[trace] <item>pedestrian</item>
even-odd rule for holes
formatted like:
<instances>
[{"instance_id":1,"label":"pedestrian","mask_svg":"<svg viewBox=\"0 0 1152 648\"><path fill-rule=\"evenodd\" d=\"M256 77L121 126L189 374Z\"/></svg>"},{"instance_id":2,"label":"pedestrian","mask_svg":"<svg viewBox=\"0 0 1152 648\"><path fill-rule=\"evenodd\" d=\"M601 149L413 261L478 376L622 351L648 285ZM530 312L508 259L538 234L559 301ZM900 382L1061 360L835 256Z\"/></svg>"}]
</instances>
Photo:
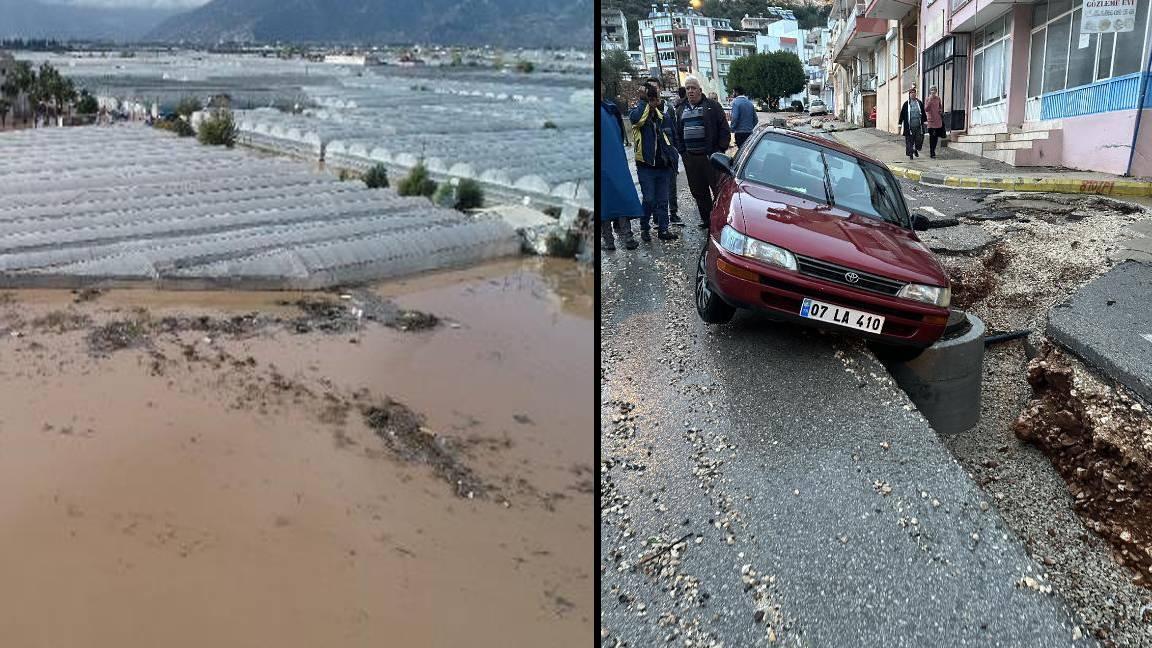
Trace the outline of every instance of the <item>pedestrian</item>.
<instances>
[{"instance_id":1,"label":"pedestrian","mask_svg":"<svg viewBox=\"0 0 1152 648\"><path fill-rule=\"evenodd\" d=\"M732 137L723 109L716 101L705 98L699 80L692 76L685 78L686 99L678 108L677 123L679 131L677 140L690 190L697 205L702 227L708 227L714 200L714 193L717 189L718 177L709 160L710 156L716 152L725 153Z\"/></svg>"},{"instance_id":2,"label":"pedestrian","mask_svg":"<svg viewBox=\"0 0 1152 648\"><path fill-rule=\"evenodd\" d=\"M734 86L735 97L732 102L731 113L731 129L734 134L737 149L747 140L756 126L758 120L754 106L745 94L744 89L740 86Z\"/></svg>"},{"instance_id":3,"label":"pedestrian","mask_svg":"<svg viewBox=\"0 0 1152 648\"><path fill-rule=\"evenodd\" d=\"M659 95L658 84L649 80L640 88L636 103L630 111L629 117L632 123L634 157L642 194L641 241L651 242L650 220L654 220L657 227L657 237L662 240L676 240L679 236L669 231L668 207L670 179L676 167L678 156L665 124L665 113L661 110L662 100Z\"/></svg>"},{"instance_id":4,"label":"pedestrian","mask_svg":"<svg viewBox=\"0 0 1152 648\"><path fill-rule=\"evenodd\" d=\"M934 85L930 87L930 95L925 104L926 123L929 135L930 153L930 158L935 158L937 144L940 139L946 136L946 131L944 127L942 101L938 94L938 87Z\"/></svg>"},{"instance_id":5,"label":"pedestrian","mask_svg":"<svg viewBox=\"0 0 1152 648\"><path fill-rule=\"evenodd\" d=\"M668 196L668 203L669 221L671 225L680 226L684 224L678 213L679 209L678 192L678 179L680 163L679 148L676 144L679 131L677 123L677 108L682 98L676 103L664 99L661 94L659 109L664 116L664 129L668 135L669 140L673 145L671 153L675 157L670 178ZM660 80L654 77L648 79L647 83L654 85L658 91L662 91L662 84ZM682 92L684 88L680 88L678 92Z\"/></svg>"},{"instance_id":6,"label":"pedestrian","mask_svg":"<svg viewBox=\"0 0 1152 648\"><path fill-rule=\"evenodd\" d=\"M899 118L898 125L902 125L906 146L906 154L910 160L919 155L919 151L922 147L925 116L924 104L916 96L916 91L914 87L908 91L908 100L902 105Z\"/></svg>"},{"instance_id":7,"label":"pedestrian","mask_svg":"<svg viewBox=\"0 0 1152 648\"><path fill-rule=\"evenodd\" d=\"M629 219L640 216L643 210L628 168L627 156L624 150L624 133L622 116L614 103L604 100L604 87L602 83L601 88L600 125L600 181L601 192L599 210L602 250L610 251L615 249L614 231L621 234L626 249L635 249L639 246L632 234Z\"/></svg>"}]
</instances>

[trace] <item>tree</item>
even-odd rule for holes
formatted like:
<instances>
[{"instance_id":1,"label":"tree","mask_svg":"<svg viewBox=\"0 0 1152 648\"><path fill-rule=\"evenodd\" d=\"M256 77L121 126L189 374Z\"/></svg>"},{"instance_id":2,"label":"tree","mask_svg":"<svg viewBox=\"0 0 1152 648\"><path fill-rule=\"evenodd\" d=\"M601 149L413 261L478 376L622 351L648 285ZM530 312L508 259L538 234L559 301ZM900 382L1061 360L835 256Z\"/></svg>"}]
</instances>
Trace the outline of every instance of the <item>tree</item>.
<instances>
[{"instance_id":1,"label":"tree","mask_svg":"<svg viewBox=\"0 0 1152 648\"><path fill-rule=\"evenodd\" d=\"M621 98L621 81L636 78L636 73L627 54L620 50L610 50L602 57L600 67L602 84L604 84L604 99L614 101Z\"/></svg>"},{"instance_id":2,"label":"tree","mask_svg":"<svg viewBox=\"0 0 1152 648\"><path fill-rule=\"evenodd\" d=\"M386 166L382 164L377 164L365 173L363 180L368 188L385 188L389 187L389 183Z\"/></svg>"},{"instance_id":3,"label":"tree","mask_svg":"<svg viewBox=\"0 0 1152 648\"><path fill-rule=\"evenodd\" d=\"M478 182L472 179L465 178L460 180L456 188L455 210L465 211L482 207L484 203L484 194L483 190Z\"/></svg>"},{"instance_id":4,"label":"tree","mask_svg":"<svg viewBox=\"0 0 1152 648\"><path fill-rule=\"evenodd\" d=\"M203 120L199 126L198 139L202 144L211 145L221 145L231 148L235 145L236 127L231 112L226 110L218 110L212 115Z\"/></svg>"},{"instance_id":5,"label":"tree","mask_svg":"<svg viewBox=\"0 0 1152 648\"><path fill-rule=\"evenodd\" d=\"M531 73L535 70L535 65L530 61L519 61L516 66L517 70L522 73L526 74Z\"/></svg>"},{"instance_id":6,"label":"tree","mask_svg":"<svg viewBox=\"0 0 1152 648\"><path fill-rule=\"evenodd\" d=\"M76 105L76 112L81 115L91 115L99 112L99 105L96 97L92 95L86 89L81 91L79 100Z\"/></svg>"},{"instance_id":7,"label":"tree","mask_svg":"<svg viewBox=\"0 0 1152 648\"><path fill-rule=\"evenodd\" d=\"M435 194L438 184L429 177L427 169L422 161L411 169L408 175L400 181L397 187L398 194L402 196L424 196L430 198Z\"/></svg>"},{"instance_id":8,"label":"tree","mask_svg":"<svg viewBox=\"0 0 1152 648\"><path fill-rule=\"evenodd\" d=\"M26 61L18 61L16 64L10 77L10 81L15 89L15 95L23 94L25 96L21 113L24 117L25 125L28 121L28 106L32 103L31 95L35 88L36 84L36 74L30 63Z\"/></svg>"},{"instance_id":9,"label":"tree","mask_svg":"<svg viewBox=\"0 0 1152 648\"><path fill-rule=\"evenodd\" d=\"M191 118L192 113L202 110L203 106L201 100L195 97L183 97L177 105L175 110L176 114L186 118Z\"/></svg>"},{"instance_id":10,"label":"tree","mask_svg":"<svg viewBox=\"0 0 1152 648\"><path fill-rule=\"evenodd\" d=\"M778 102L781 97L792 95L803 90L808 80L799 57L791 52L778 51L773 53L759 54L737 58L730 66L726 84L729 89L739 86L743 87L749 96L765 99L772 111L778 109Z\"/></svg>"},{"instance_id":11,"label":"tree","mask_svg":"<svg viewBox=\"0 0 1152 648\"><path fill-rule=\"evenodd\" d=\"M8 112L12 105L11 101L6 98L0 98L0 129L4 128Z\"/></svg>"}]
</instances>

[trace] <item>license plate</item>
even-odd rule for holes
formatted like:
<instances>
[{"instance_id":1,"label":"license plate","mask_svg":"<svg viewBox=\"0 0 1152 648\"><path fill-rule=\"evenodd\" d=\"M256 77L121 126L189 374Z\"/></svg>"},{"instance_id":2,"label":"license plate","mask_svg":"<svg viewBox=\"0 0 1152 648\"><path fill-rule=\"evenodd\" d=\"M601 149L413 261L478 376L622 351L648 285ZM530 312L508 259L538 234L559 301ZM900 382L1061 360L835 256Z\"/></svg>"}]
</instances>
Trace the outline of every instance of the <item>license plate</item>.
<instances>
[{"instance_id":1,"label":"license plate","mask_svg":"<svg viewBox=\"0 0 1152 648\"><path fill-rule=\"evenodd\" d=\"M859 330L875 333L881 333L885 317L821 302L805 297L800 312L801 317L819 320Z\"/></svg>"}]
</instances>

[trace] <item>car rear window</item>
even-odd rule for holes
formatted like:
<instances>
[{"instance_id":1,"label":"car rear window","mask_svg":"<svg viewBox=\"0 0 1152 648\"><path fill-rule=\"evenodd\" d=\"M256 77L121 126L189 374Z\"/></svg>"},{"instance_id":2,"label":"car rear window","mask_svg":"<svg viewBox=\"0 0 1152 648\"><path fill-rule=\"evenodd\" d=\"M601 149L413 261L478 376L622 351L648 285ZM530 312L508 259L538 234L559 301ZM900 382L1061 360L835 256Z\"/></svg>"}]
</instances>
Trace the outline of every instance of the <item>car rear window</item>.
<instances>
[{"instance_id":1,"label":"car rear window","mask_svg":"<svg viewBox=\"0 0 1152 648\"><path fill-rule=\"evenodd\" d=\"M769 134L759 139L754 148L745 158L738 175L743 179L765 185L814 200L833 204L862 216L883 220L908 228L908 215L898 186L888 172L879 165L858 159L818 145Z\"/></svg>"}]
</instances>

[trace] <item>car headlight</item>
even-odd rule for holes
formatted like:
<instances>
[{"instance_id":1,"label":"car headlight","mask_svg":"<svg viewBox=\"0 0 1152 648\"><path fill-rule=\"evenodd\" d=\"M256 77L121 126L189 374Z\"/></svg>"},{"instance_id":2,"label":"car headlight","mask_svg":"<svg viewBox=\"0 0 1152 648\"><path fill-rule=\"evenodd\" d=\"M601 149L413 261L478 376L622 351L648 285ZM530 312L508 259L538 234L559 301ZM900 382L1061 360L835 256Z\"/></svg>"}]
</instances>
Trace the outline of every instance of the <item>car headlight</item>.
<instances>
[{"instance_id":1,"label":"car headlight","mask_svg":"<svg viewBox=\"0 0 1152 648\"><path fill-rule=\"evenodd\" d=\"M743 235L727 224L721 231L720 246L724 249L734 254L753 259L775 266L791 270L796 270L796 259L791 252L783 248Z\"/></svg>"},{"instance_id":2,"label":"car headlight","mask_svg":"<svg viewBox=\"0 0 1152 648\"><path fill-rule=\"evenodd\" d=\"M915 284L909 284L901 288L897 295L899 297L927 303L947 308L950 304L950 288Z\"/></svg>"}]
</instances>

